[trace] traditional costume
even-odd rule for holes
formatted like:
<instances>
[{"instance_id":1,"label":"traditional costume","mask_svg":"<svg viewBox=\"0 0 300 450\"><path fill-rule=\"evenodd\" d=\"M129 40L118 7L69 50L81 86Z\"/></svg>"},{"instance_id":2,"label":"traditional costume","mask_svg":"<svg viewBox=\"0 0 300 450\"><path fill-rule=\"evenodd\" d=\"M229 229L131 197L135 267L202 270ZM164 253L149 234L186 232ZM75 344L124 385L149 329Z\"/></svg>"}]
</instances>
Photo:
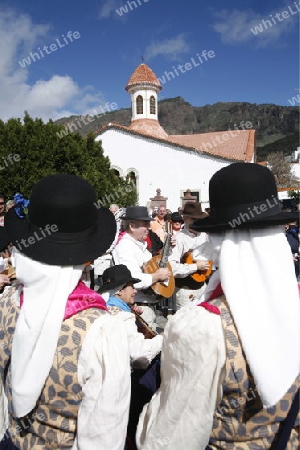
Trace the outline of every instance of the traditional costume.
<instances>
[{"instance_id":1,"label":"traditional costume","mask_svg":"<svg viewBox=\"0 0 300 450\"><path fill-rule=\"evenodd\" d=\"M88 288L79 280L86 262L92 261L109 247L115 235L115 219L108 210L95 208L97 194L89 183L76 176L59 174L45 177L33 187L28 210L18 205L9 210L5 218L5 227L13 244L18 287L6 289L1 301L1 313L0 330L4 344L0 350L0 369L9 403L9 426L5 438L10 438L17 449L92 449L106 448L122 450L125 442L130 396L130 377L129 354L125 328L112 319L101 296Z\"/></svg>"},{"instance_id":2,"label":"traditional costume","mask_svg":"<svg viewBox=\"0 0 300 450\"><path fill-rule=\"evenodd\" d=\"M162 385L141 414L137 434L138 450L180 450L184 448L191 450L216 450L222 448L237 450L267 449L292 450L299 447L299 436L295 419L299 390L300 354L300 309L298 289L290 250L281 225L293 219L296 213L280 213L275 180L269 169L255 164L236 163L218 171L210 181L210 196L211 216L207 219L196 221L191 226L195 231L207 231L214 250L214 261L219 268L212 277L201 302L181 309L169 322L165 330L161 361Z\"/></svg>"}]
</instances>

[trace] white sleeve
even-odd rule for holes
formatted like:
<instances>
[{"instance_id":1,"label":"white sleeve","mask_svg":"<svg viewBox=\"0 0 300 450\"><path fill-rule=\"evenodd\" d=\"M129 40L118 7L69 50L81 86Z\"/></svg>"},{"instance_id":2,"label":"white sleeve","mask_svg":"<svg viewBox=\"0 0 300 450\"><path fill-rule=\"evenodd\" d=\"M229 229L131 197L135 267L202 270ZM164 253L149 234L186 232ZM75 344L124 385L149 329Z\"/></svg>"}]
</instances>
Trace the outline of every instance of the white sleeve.
<instances>
[{"instance_id":1,"label":"white sleeve","mask_svg":"<svg viewBox=\"0 0 300 450\"><path fill-rule=\"evenodd\" d=\"M157 354L161 352L163 337L164 336L158 335L151 339L145 339L142 333L138 332L137 327L135 321L135 317L132 313L120 312L114 317L122 319L123 318L126 326L129 343L129 347L131 363L134 368L143 369L147 368L147 367Z\"/></svg>"},{"instance_id":2,"label":"white sleeve","mask_svg":"<svg viewBox=\"0 0 300 450\"><path fill-rule=\"evenodd\" d=\"M178 311L169 321L164 332L164 338L161 356L161 385L148 404L144 406L140 417L136 437L138 450L195 450L204 449L208 443L212 428L214 411L220 395L221 381L221 370L225 363L225 345L220 316L209 312L198 306L189 306Z\"/></svg>"},{"instance_id":3,"label":"white sleeve","mask_svg":"<svg viewBox=\"0 0 300 450\"><path fill-rule=\"evenodd\" d=\"M137 256L134 252L132 246L128 246L126 240L125 243L121 240L119 244L115 248L113 252L113 256L115 264L124 264L130 271L133 278L136 278L142 281L134 285L136 289L145 289L149 287L153 284L152 275L150 274L143 273L141 267L144 261L140 261L140 264ZM149 259L151 259L151 253L150 255Z\"/></svg>"},{"instance_id":4,"label":"white sleeve","mask_svg":"<svg viewBox=\"0 0 300 450\"><path fill-rule=\"evenodd\" d=\"M184 264L180 262L182 257L185 253L184 248L184 243L182 239L177 234L176 240L176 244L173 248L170 255L169 256L168 260L171 264L172 270L174 276L179 278L183 278L196 272L197 270L197 264L193 263L194 264Z\"/></svg>"},{"instance_id":5,"label":"white sleeve","mask_svg":"<svg viewBox=\"0 0 300 450\"><path fill-rule=\"evenodd\" d=\"M101 449L118 450L123 450L125 443L129 410L130 394L130 362L126 329L123 323L106 313L94 322L87 334L79 357L78 368L78 378L82 387L83 397L79 410L77 424L77 434L72 450L97 450Z\"/></svg>"}]
</instances>

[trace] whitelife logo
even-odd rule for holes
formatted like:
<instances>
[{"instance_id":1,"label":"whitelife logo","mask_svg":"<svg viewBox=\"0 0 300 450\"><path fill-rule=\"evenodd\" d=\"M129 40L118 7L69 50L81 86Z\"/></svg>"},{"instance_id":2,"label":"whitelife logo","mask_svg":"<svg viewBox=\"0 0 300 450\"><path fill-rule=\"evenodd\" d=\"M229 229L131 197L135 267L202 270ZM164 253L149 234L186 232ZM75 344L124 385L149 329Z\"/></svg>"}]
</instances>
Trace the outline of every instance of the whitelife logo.
<instances>
[{"instance_id":1,"label":"whitelife logo","mask_svg":"<svg viewBox=\"0 0 300 450\"><path fill-rule=\"evenodd\" d=\"M38 52L40 53L34 52L36 53L30 52L29 56L18 62L21 67L24 68L37 60L41 60L40 59L45 57L44 52L47 54L50 54L56 51L60 48L63 48L75 39L76 40L80 38L81 37L79 32L77 31L73 32L69 30L66 37L62 35L62 41L61 43L60 39L56 39L55 43L50 44L50 46L43 45L45 46L41 49L42 48L38 47Z\"/></svg>"},{"instance_id":2,"label":"whitelife logo","mask_svg":"<svg viewBox=\"0 0 300 450\"><path fill-rule=\"evenodd\" d=\"M283 21L285 19L289 18L289 17L299 13L300 12L299 3L294 2L294 3L296 10L293 10L291 6L288 6L288 10L285 10L280 13L276 13L274 18L272 14L270 14L270 16L271 20L267 19L268 20L262 20L260 24L250 29L253 34L257 35L262 32L276 24Z\"/></svg>"}]
</instances>

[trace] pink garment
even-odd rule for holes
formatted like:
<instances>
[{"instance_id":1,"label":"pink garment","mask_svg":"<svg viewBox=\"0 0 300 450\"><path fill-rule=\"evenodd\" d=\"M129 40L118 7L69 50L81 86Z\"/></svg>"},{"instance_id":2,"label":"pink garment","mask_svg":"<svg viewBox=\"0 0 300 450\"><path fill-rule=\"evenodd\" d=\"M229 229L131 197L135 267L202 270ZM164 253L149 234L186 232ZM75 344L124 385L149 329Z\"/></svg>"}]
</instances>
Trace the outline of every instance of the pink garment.
<instances>
[{"instance_id":1,"label":"pink garment","mask_svg":"<svg viewBox=\"0 0 300 450\"><path fill-rule=\"evenodd\" d=\"M219 309L215 306L210 304L209 301L219 297L224 294L221 286L221 283L218 283L218 284L208 297L205 302L202 302L196 306L199 306L204 307L204 308L213 313L219 315L221 314Z\"/></svg>"},{"instance_id":2,"label":"pink garment","mask_svg":"<svg viewBox=\"0 0 300 450\"><path fill-rule=\"evenodd\" d=\"M215 314L220 315L220 311L217 306L211 305L212 304L205 302L200 303L202 304L196 305L199 306L204 307L206 309L211 312Z\"/></svg>"},{"instance_id":3,"label":"pink garment","mask_svg":"<svg viewBox=\"0 0 300 450\"><path fill-rule=\"evenodd\" d=\"M97 308L102 310L107 311L106 303L102 297L96 292L87 287L81 280L69 296L67 301L65 310L64 319L65 320L80 312L89 308ZM20 306L22 306L24 299L23 290L20 295Z\"/></svg>"},{"instance_id":4,"label":"pink garment","mask_svg":"<svg viewBox=\"0 0 300 450\"><path fill-rule=\"evenodd\" d=\"M116 244L117 245L125 234L127 232L123 231L120 231L117 239Z\"/></svg>"}]
</instances>

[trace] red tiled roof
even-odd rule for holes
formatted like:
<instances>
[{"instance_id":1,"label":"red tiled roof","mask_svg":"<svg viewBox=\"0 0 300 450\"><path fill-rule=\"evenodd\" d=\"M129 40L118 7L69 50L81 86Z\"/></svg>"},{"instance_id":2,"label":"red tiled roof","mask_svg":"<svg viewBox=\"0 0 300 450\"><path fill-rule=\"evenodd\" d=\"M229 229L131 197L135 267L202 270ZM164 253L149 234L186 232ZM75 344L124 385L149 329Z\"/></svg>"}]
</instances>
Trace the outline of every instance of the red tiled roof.
<instances>
[{"instance_id":1,"label":"red tiled roof","mask_svg":"<svg viewBox=\"0 0 300 450\"><path fill-rule=\"evenodd\" d=\"M132 74L125 88L127 91L129 87L139 84L149 85L152 85L151 84L156 86L160 89L162 89L162 87L156 76L150 67L143 63L142 62L135 70Z\"/></svg>"},{"instance_id":2,"label":"red tiled roof","mask_svg":"<svg viewBox=\"0 0 300 450\"><path fill-rule=\"evenodd\" d=\"M168 139L168 135L167 134L163 128L159 123L157 120L151 119L139 119L131 122L131 124L129 127L130 130L134 130L143 134L151 135L156 137L159 138Z\"/></svg>"},{"instance_id":3,"label":"red tiled roof","mask_svg":"<svg viewBox=\"0 0 300 450\"><path fill-rule=\"evenodd\" d=\"M230 135L230 131L207 133L191 135L171 135L165 138L139 131L132 128L110 123L95 132L96 136L100 135L110 129L116 129L137 136L141 136L145 139L149 139L169 144L175 147L180 147L192 151L202 152L204 155L216 157L218 159L223 159L233 161L238 161L249 162L253 160L255 149L255 130L232 130ZM224 134L229 136L228 141ZM217 140L219 137L219 143Z\"/></svg>"},{"instance_id":4,"label":"red tiled roof","mask_svg":"<svg viewBox=\"0 0 300 450\"><path fill-rule=\"evenodd\" d=\"M227 131L188 135L169 135L168 139L170 142L178 144L214 155L246 162L252 162L255 144L255 130L229 130Z\"/></svg>"}]
</instances>

